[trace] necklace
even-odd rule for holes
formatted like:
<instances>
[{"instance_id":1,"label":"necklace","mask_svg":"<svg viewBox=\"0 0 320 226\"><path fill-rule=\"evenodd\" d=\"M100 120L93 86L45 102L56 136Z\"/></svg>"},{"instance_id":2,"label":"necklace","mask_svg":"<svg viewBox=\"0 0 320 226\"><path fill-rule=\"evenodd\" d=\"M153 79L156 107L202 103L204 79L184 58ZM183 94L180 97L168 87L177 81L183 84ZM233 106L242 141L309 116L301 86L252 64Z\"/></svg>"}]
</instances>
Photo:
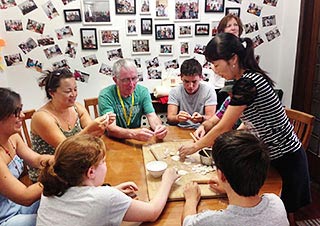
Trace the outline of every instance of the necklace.
<instances>
[{"instance_id":1,"label":"necklace","mask_svg":"<svg viewBox=\"0 0 320 226\"><path fill-rule=\"evenodd\" d=\"M55 107L52 101L50 101L51 106L55 113L56 118L57 116L56 121L57 119L59 123L60 122L59 117L58 119L57 115L60 115L60 117L64 120L63 121L67 123L67 127L69 131L72 129L72 126L70 122L69 123L70 117L70 112L66 120L64 117L64 119L62 118L62 114L60 113L58 114L58 112Z\"/></svg>"},{"instance_id":2,"label":"necklace","mask_svg":"<svg viewBox=\"0 0 320 226\"><path fill-rule=\"evenodd\" d=\"M133 114L134 100L134 93L132 93L131 98L131 104L130 109L129 116L127 116L126 108L125 108L123 100L120 93L119 87L117 85L117 93L121 104L125 119L127 126L129 126L131 122L132 112Z\"/></svg>"},{"instance_id":3,"label":"necklace","mask_svg":"<svg viewBox=\"0 0 320 226\"><path fill-rule=\"evenodd\" d=\"M0 146L5 152L9 157L14 164L14 166L20 176L21 172L22 174L22 170L20 173L20 171L17 164L16 163L10 153L10 151L1 144L0 145ZM11 146L15 151L16 149L16 148L13 144L10 139L8 140Z\"/></svg>"}]
</instances>

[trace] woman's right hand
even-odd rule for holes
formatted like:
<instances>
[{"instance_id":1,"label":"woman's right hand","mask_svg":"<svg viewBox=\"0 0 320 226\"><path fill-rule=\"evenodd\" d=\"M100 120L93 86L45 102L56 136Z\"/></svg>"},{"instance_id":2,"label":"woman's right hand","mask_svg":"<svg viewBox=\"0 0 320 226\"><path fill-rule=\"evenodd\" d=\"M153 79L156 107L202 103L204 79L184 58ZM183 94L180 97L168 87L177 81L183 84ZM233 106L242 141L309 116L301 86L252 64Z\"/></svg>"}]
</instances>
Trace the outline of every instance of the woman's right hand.
<instances>
[{"instance_id":1,"label":"woman's right hand","mask_svg":"<svg viewBox=\"0 0 320 226\"><path fill-rule=\"evenodd\" d=\"M175 181L180 177L177 173L176 169L172 168L168 168L168 170L167 168L162 176L162 181L165 181L171 184L175 182L173 181Z\"/></svg>"},{"instance_id":2,"label":"woman's right hand","mask_svg":"<svg viewBox=\"0 0 320 226\"><path fill-rule=\"evenodd\" d=\"M204 126L201 124L196 130L194 133L195 137L198 139L199 139L205 135L206 133Z\"/></svg>"}]
</instances>

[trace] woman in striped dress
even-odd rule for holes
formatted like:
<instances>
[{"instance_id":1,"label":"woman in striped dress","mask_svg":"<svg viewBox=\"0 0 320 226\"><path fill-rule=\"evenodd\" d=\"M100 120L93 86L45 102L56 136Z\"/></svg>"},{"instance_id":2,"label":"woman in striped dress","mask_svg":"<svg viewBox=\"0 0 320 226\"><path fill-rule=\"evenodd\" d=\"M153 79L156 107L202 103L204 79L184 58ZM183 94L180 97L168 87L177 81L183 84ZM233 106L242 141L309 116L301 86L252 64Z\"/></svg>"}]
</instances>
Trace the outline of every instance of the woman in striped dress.
<instances>
[{"instance_id":1,"label":"woman in striped dress","mask_svg":"<svg viewBox=\"0 0 320 226\"><path fill-rule=\"evenodd\" d=\"M268 147L270 152L271 164L278 171L282 178L283 182L281 197L285 205L289 218L290 223L294 221L293 213L301 207L310 203L310 183L307 160L305 152L291 125L279 100L273 89L274 83L259 66L254 56L254 51L252 39L246 38L240 39L233 35L228 33L221 33L211 40L206 47L205 54L206 60L214 65L214 72L228 80L235 79L236 81L233 87L231 101L227 109L220 122L209 130L206 135L193 144L182 146L179 150L182 160L187 155L195 152L203 147L212 146L216 138L221 134L232 129L232 127L239 118L255 132L260 139L264 141ZM220 186L213 180L210 186L214 189Z\"/></svg>"}]
</instances>

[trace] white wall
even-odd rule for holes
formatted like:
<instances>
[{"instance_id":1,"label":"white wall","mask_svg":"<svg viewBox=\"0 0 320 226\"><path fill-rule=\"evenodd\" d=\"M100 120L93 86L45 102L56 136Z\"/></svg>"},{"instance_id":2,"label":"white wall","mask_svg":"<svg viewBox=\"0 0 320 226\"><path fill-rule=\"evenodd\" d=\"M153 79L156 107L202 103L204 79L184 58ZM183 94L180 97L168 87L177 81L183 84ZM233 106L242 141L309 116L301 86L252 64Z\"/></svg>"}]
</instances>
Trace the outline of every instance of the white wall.
<instances>
[{"instance_id":1,"label":"white wall","mask_svg":"<svg viewBox=\"0 0 320 226\"><path fill-rule=\"evenodd\" d=\"M66 58L72 70L76 69L90 74L89 83L78 83L79 90L78 101L82 104L84 98L97 96L100 90L113 82L111 78L98 72L100 68L102 61L111 67L113 62L108 61L106 51L118 48L120 46L98 46L98 50L81 50L80 35L79 29L83 27L102 29L120 29L120 42L124 57L140 57L143 67L145 79L142 84L148 87L151 92L156 84L160 84L160 80L147 80L144 62L158 56L160 43L170 43L175 47L173 56L159 56L160 63L177 58L180 65L186 57L179 58L179 41L190 41L192 50L196 44L205 45L211 38L211 31L209 36L193 36L189 38L178 38L178 25L184 24L209 23L220 20L225 13L204 13L204 0L199 0L200 21L174 22L174 0L169 0L169 20L153 20L153 35L140 35L140 18L155 18L155 0L150 0L151 15L139 15L140 0L136 0L137 10L137 15L115 15L114 1L110 0L111 18L111 25L84 26L80 23L64 23L63 9L71 9L80 8L80 0L76 0L64 6L60 0L51 1L58 10L59 16L49 20L41 7L48 0L33 0L39 8L23 16L18 6L0 10L0 38L5 39L7 44L2 50L2 56L20 53L24 63L20 65L8 67L0 74L0 86L8 86L22 95L24 109L38 108L46 101L44 91L37 86L37 79L41 75L34 70L26 68L25 64L28 58L36 59L43 63L43 69L51 68L52 63ZM252 38L259 33L264 43L256 48L256 53L261 55L261 67L269 72L270 77L277 83L276 87L284 90L283 104L290 107L294 72L298 29L300 12L300 1L279 0L276 7L265 5L262 0L242 0L242 5L225 0L225 7L241 7L241 18L244 24L257 21L259 25L259 31L246 35ZM26 55L17 46L31 37L36 40L42 35L25 29L29 18L45 24L43 36L51 35L64 53L68 40L78 43L77 54L75 59L63 55L49 59L45 57L43 50L49 46L37 47ZM154 34L154 24L170 24L175 22L175 40L156 41ZM151 55L131 55L131 39L148 38L151 44ZM268 43L265 33L275 27L262 27L261 16L276 15L276 27L280 30L281 36ZM13 32L5 32L4 19L21 19L23 24L23 31ZM125 19L137 19L138 36L127 36L125 30ZM58 40L54 30L65 26L71 26L74 35L69 38ZM82 65L80 57L89 55L95 53L100 64L85 68ZM263 6L260 18L246 12L250 1ZM192 53L190 57L196 56L203 64L204 56ZM17 5L26 0L16 0Z\"/></svg>"}]
</instances>

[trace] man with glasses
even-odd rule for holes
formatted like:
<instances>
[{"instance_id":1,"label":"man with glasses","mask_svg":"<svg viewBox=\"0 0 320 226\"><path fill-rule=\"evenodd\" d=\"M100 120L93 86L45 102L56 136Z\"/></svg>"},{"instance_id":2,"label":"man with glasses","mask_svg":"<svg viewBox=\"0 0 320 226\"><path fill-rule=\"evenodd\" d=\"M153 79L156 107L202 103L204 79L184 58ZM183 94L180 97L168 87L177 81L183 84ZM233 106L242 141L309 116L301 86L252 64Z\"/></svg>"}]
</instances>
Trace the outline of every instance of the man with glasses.
<instances>
[{"instance_id":1,"label":"man with glasses","mask_svg":"<svg viewBox=\"0 0 320 226\"><path fill-rule=\"evenodd\" d=\"M152 104L150 93L147 88L137 84L138 80L137 70L134 61L127 59L121 59L113 64L113 79L115 83L101 90L98 99L99 110L100 116L109 112L114 112L116 115L116 121L108 127L108 135L114 137L125 139L134 139L142 141L147 141L154 136L159 139L163 139L167 135L167 130L166 128L156 114ZM145 114L152 130L145 128L140 128L141 124L141 116Z\"/></svg>"},{"instance_id":2,"label":"man with glasses","mask_svg":"<svg viewBox=\"0 0 320 226\"><path fill-rule=\"evenodd\" d=\"M183 84L180 85L171 90L169 94L168 105L168 114L167 118L169 123L173 124L177 124L182 127L191 127L196 128L205 120L211 118L214 114L216 110L217 99L216 95L215 90L208 85L201 82L203 77L202 72L202 67L200 63L195 59L188 59L183 62L180 69L181 74L180 74Z\"/></svg>"}]
</instances>

